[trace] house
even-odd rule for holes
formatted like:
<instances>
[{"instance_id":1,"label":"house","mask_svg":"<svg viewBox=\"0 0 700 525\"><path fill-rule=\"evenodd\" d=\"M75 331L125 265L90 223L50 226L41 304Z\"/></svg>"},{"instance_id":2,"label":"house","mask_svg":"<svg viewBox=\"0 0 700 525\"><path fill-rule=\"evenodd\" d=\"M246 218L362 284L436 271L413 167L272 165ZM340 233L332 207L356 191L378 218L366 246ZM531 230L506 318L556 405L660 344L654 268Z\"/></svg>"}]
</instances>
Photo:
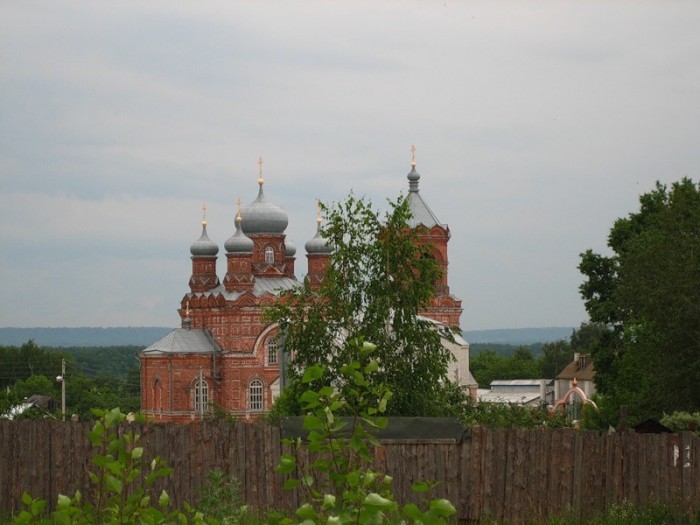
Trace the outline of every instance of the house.
<instances>
[{"instance_id":1,"label":"house","mask_svg":"<svg viewBox=\"0 0 700 525\"><path fill-rule=\"evenodd\" d=\"M568 364L555 378L555 397L557 401L563 399L566 394L575 382L588 399L596 393L594 380L595 374L593 363L589 354L575 353L573 361Z\"/></svg>"},{"instance_id":2,"label":"house","mask_svg":"<svg viewBox=\"0 0 700 525\"><path fill-rule=\"evenodd\" d=\"M522 405L525 406L536 406L553 404L554 400L554 380L550 379L515 379L513 380L495 380L491 382L490 389L479 389L477 393L479 401L497 403Z\"/></svg>"},{"instance_id":3,"label":"house","mask_svg":"<svg viewBox=\"0 0 700 525\"><path fill-rule=\"evenodd\" d=\"M262 317L264 308L274 303L284 291L300 285L295 275L296 249L286 236L288 217L284 210L267 199L261 159L258 180L258 196L242 210L239 201L234 233L225 243L226 273L221 281L217 274L218 245L208 237L205 207L201 235L190 247L192 269L188 291L179 303L180 326L141 352L141 410L152 419L167 421L191 421L217 409L237 417L254 418L269 410L280 391L280 337L278 326ZM443 274L430 304L419 313L447 330L460 327L461 301L449 291L447 245L451 235L449 227L438 220L419 192L419 175L414 161L408 177L409 184L408 203L414 215L410 226L418 230L419 241L431 244L434 259L440 264ZM305 245L307 264L306 281L313 287L321 287L333 251L321 236L319 217L315 234ZM453 341L442 339L456 358L449 371L451 377L467 388L476 386L469 370L469 344L458 335Z\"/></svg>"},{"instance_id":4,"label":"house","mask_svg":"<svg viewBox=\"0 0 700 525\"><path fill-rule=\"evenodd\" d=\"M52 418L56 418L50 413L56 410L57 406L56 400L52 396L36 395L32 395L24 400L23 402L10 408L10 410L4 414L0 415L0 419L6 419L13 420L26 415L31 412L35 412L41 416L39 417Z\"/></svg>"}]
</instances>

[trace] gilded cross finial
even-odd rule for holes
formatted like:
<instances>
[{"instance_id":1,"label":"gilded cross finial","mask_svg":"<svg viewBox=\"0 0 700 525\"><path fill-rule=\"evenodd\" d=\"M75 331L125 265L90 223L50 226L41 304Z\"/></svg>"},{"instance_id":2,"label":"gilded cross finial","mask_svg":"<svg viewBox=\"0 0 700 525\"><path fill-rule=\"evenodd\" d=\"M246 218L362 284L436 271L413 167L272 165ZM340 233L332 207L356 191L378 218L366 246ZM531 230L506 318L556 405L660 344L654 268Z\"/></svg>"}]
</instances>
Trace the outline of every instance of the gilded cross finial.
<instances>
[{"instance_id":1,"label":"gilded cross finial","mask_svg":"<svg viewBox=\"0 0 700 525\"><path fill-rule=\"evenodd\" d=\"M202 225L205 226L207 225L206 215L206 211L207 207L205 203L204 205L203 203L202 208L203 215L202 220Z\"/></svg>"},{"instance_id":2,"label":"gilded cross finial","mask_svg":"<svg viewBox=\"0 0 700 525\"><path fill-rule=\"evenodd\" d=\"M237 205L237 210L236 221L240 221L242 220L241 211L241 199L239 196L236 201Z\"/></svg>"},{"instance_id":3,"label":"gilded cross finial","mask_svg":"<svg viewBox=\"0 0 700 525\"><path fill-rule=\"evenodd\" d=\"M411 163L412 167L415 167L416 165L415 152L416 154L416 148L414 144L412 144L411 149L412 159Z\"/></svg>"},{"instance_id":4,"label":"gilded cross finial","mask_svg":"<svg viewBox=\"0 0 700 525\"><path fill-rule=\"evenodd\" d=\"M317 218L316 220L319 225L320 225L322 221L321 212L321 204L319 199L317 199L316 208L317 206Z\"/></svg>"},{"instance_id":5,"label":"gilded cross finial","mask_svg":"<svg viewBox=\"0 0 700 525\"><path fill-rule=\"evenodd\" d=\"M262 186L264 182L264 180L262 174L263 159L262 156L260 156L258 161L259 167L259 173L258 184Z\"/></svg>"},{"instance_id":6,"label":"gilded cross finial","mask_svg":"<svg viewBox=\"0 0 700 525\"><path fill-rule=\"evenodd\" d=\"M190 302L191 301L187 300L186 305L186 309L185 313L188 318L190 315Z\"/></svg>"}]
</instances>

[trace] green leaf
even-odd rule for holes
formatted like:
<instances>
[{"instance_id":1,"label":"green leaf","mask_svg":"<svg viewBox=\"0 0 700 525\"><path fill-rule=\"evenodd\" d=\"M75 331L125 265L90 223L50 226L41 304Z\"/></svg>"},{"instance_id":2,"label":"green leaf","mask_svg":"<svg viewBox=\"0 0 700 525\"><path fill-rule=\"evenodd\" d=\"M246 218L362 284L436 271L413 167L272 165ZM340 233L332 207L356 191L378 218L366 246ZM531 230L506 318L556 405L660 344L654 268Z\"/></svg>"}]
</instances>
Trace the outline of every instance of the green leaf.
<instances>
[{"instance_id":1,"label":"green leaf","mask_svg":"<svg viewBox=\"0 0 700 525\"><path fill-rule=\"evenodd\" d=\"M395 502L389 499L385 498L374 492L372 492L365 497L363 503L364 505L372 507L376 507L382 509L387 509L392 508L395 504Z\"/></svg>"},{"instance_id":2,"label":"green leaf","mask_svg":"<svg viewBox=\"0 0 700 525\"><path fill-rule=\"evenodd\" d=\"M361 351L362 355L367 355L373 352L377 349L377 345L374 344L369 342L365 341L362 345Z\"/></svg>"},{"instance_id":3,"label":"green leaf","mask_svg":"<svg viewBox=\"0 0 700 525\"><path fill-rule=\"evenodd\" d=\"M303 375L302 382L304 383L308 383L314 380L319 379L323 377L323 368L318 365L313 365L306 368Z\"/></svg>"},{"instance_id":4,"label":"green leaf","mask_svg":"<svg viewBox=\"0 0 700 525\"><path fill-rule=\"evenodd\" d=\"M66 508L70 506L71 505L71 501L70 497L67 496L62 494L59 494L57 500L57 508L61 509L62 508Z\"/></svg>"},{"instance_id":5,"label":"green leaf","mask_svg":"<svg viewBox=\"0 0 700 525\"><path fill-rule=\"evenodd\" d=\"M144 451L143 447L137 447L132 450L132 451L131 455L132 459L138 459L142 457Z\"/></svg>"},{"instance_id":6,"label":"green leaf","mask_svg":"<svg viewBox=\"0 0 700 525\"><path fill-rule=\"evenodd\" d=\"M457 511L450 501L446 499L436 499L430 501L430 509L434 511L440 515L445 517L450 516L456 513Z\"/></svg>"},{"instance_id":7,"label":"green leaf","mask_svg":"<svg viewBox=\"0 0 700 525\"><path fill-rule=\"evenodd\" d=\"M29 506L32 504L33 500L33 499L29 493L25 491L22 496L22 501L24 505Z\"/></svg>"},{"instance_id":8,"label":"green leaf","mask_svg":"<svg viewBox=\"0 0 700 525\"><path fill-rule=\"evenodd\" d=\"M317 517L317 514L311 504L306 503L297 508L295 513L299 518L306 519L313 519Z\"/></svg>"},{"instance_id":9,"label":"green leaf","mask_svg":"<svg viewBox=\"0 0 700 525\"><path fill-rule=\"evenodd\" d=\"M116 494L122 494L123 486L121 481L115 477L109 474L105 474L105 477L104 477L107 490Z\"/></svg>"},{"instance_id":10,"label":"green leaf","mask_svg":"<svg viewBox=\"0 0 700 525\"><path fill-rule=\"evenodd\" d=\"M295 478L291 478L284 481L283 488L285 490L292 490L297 488L301 485L301 481Z\"/></svg>"},{"instance_id":11,"label":"green leaf","mask_svg":"<svg viewBox=\"0 0 700 525\"><path fill-rule=\"evenodd\" d=\"M296 467L296 459L292 456L288 454L283 454L280 458L276 471L281 474L286 474L290 473L294 471Z\"/></svg>"},{"instance_id":12,"label":"green leaf","mask_svg":"<svg viewBox=\"0 0 700 525\"><path fill-rule=\"evenodd\" d=\"M371 360L365 368L365 373L371 373L377 371L379 367L378 361L376 360Z\"/></svg>"},{"instance_id":13,"label":"green leaf","mask_svg":"<svg viewBox=\"0 0 700 525\"><path fill-rule=\"evenodd\" d=\"M423 514L420 509L417 505L413 503L409 503L403 507L403 514L409 518L416 522L423 520Z\"/></svg>"},{"instance_id":14,"label":"green leaf","mask_svg":"<svg viewBox=\"0 0 700 525\"><path fill-rule=\"evenodd\" d=\"M159 505L162 507L167 507L169 504L170 500L169 496L165 490L163 490L160 495L159 498Z\"/></svg>"},{"instance_id":15,"label":"green leaf","mask_svg":"<svg viewBox=\"0 0 700 525\"><path fill-rule=\"evenodd\" d=\"M318 430L323 428L323 424L320 418L314 415L307 415L304 419L303 424L303 428L308 431L313 430Z\"/></svg>"},{"instance_id":16,"label":"green leaf","mask_svg":"<svg viewBox=\"0 0 700 525\"><path fill-rule=\"evenodd\" d=\"M429 484L425 482L417 482L412 484L411 489L414 493L421 493L428 492L431 488Z\"/></svg>"},{"instance_id":17,"label":"green leaf","mask_svg":"<svg viewBox=\"0 0 700 525\"><path fill-rule=\"evenodd\" d=\"M35 516L42 514L46 506L46 501L41 499L35 499L31 504L31 513Z\"/></svg>"},{"instance_id":18,"label":"green leaf","mask_svg":"<svg viewBox=\"0 0 700 525\"><path fill-rule=\"evenodd\" d=\"M110 410L105 413L105 424L106 428L110 429L117 425L118 423L122 421L125 416L120 412L119 407L114 409Z\"/></svg>"}]
</instances>

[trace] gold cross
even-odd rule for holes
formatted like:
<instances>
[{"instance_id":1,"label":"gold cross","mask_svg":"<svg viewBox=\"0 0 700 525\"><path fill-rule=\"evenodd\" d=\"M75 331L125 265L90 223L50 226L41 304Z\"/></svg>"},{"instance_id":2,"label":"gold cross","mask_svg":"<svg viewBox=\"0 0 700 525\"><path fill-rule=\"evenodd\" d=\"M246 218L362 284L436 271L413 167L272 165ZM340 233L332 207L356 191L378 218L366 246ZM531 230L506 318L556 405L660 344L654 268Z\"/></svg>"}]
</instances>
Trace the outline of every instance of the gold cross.
<instances>
[{"instance_id":1,"label":"gold cross","mask_svg":"<svg viewBox=\"0 0 700 525\"><path fill-rule=\"evenodd\" d=\"M321 212L321 204L320 199L317 199L317 222L319 225L322 221Z\"/></svg>"},{"instance_id":2,"label":"gold cross","mask_svg":"<svg viewBox=\"0 0 700 525\"><path fill-rule=\"evenodd\" d=\"M415 168L416 164L415 155L416 149L415 145L412 145L411 148L412 157L412 161L411 163Z\"/></svg>"},{"instance_id":3,"label":"gold cross","mask_svg":"<svg viewBox=\"0 0 700 525\"><path fill-rule=\"evenodd\" d=\"M264 182L264 180L262 174L262 170L263 160L261 155L259 158L258 165L259 163L259 175L258 184L262 186L262 185Z\"/></svg>"},{"instance_id":4,"label":"gold cross","mask_svg":"<svg viewBox=\"0 0 700 525\"><path fill-rule=\"evenodd\" d=\"M202 220L202 224L205 225L207 224L206 217L206 211L207 207L206 204L203 204L202 206L203 216Z\"/></svg>"},{"instance_id":5,"label":"gold cross","mask_svg":"<svg viewBox=\"0 0 700 525\"><path fill-rule=\"evenodd\" d=\"M236 201L237 203L237 214L236 219L240 219L241 217L241 199L239 196Z\"/></svg>"}]
</instances>

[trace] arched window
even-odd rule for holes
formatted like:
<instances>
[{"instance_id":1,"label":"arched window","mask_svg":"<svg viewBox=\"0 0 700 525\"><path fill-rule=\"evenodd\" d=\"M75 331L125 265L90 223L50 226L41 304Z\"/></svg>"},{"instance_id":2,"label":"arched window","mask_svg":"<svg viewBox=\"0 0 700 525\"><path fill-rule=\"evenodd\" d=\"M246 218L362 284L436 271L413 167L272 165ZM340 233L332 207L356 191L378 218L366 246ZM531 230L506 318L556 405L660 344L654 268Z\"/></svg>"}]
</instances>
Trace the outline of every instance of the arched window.
<instances>
[{"instance_id":1,"label":"arched window","mask_svg":"<svg viewBox=\"0 0 700 525\"><path fill-rule=\"evenodd\" d=\"M162 386L160 378L157 376L153 379L152 386L152 398L153 402L152 407L153 411L158 412L162 412Z\"/></svg>"},{"instance_id":2,"label":"arched window","mask_svg":"<svg viewBox=\"0 0 700 525\"><path fill-rule=\"evenodd\" d=\"M274 262L274 251L271 247L267 246L265 250L265 263L269 264L273 264Z\"/></svg>"},{"instance_id":3,"label":"arched window","mask_svg":"<svg viewBox=\"0 0 700 525\"><path fill-rule=\"evenodd\" d=\"M262 381L256 379L251 382L249 388L249 406L250 410L257 410L255 411L263 410L263 385Z\"/></svg>"},{"instance_id":4,"label":"arched window","mask_svg":"<svg viewBox=\"0 0 700 525\"><path fill-rule=\"evenodd\" d=\"M265 344L267 363L268 365L272 365L277 364L278 360L278 356L279 346L277 337L271 336L266 340Z\"/></svg>"},{"instance_id":5,"label":"arched window","mask_svg":"<svg viewBox=\"0 0 700 525\"><path fill-rule=\"evenodd\" d=\"M193 389L194 399L194 408L196 412L203 412L208 410L208 405L209 401L208 396L208 385L206 381L202 379L201 381L197 380L194 385L194 391Z\"/></svg>"}]
</instances>

